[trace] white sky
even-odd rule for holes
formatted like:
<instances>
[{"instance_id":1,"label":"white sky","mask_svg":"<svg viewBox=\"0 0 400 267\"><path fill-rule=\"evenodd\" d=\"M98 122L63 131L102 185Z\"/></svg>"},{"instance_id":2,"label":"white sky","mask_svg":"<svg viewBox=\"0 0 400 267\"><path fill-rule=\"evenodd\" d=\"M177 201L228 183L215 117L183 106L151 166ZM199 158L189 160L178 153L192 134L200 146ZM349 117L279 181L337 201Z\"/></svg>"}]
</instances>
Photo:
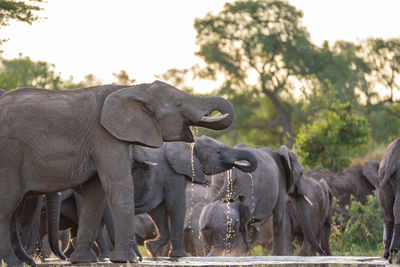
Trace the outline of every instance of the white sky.
<instances>
[{"instance_id":1,"label":"white sky","mask_svg":"<svg viewBox=\"0 0 400 267\"><path fill-rule=\"evenodd\" d=\"M11 26L2 28L0 38L9 38L10 40L2 46L4 58L16 58L20 52L24 56L28 56L33 60L42 60L53 64L66 80L71 74L76 82L83 79L85 75L91 73L106 83L115 80L112 74L124 70L139 82L151 82L155 79L154 75L161 75L171 68L187 68L202 61L193 54L197 49L195 42L196 33L193 27L194 18L203 18L209 11L216 15L222 8L226 0L65 0L48 0L39 16L48 18L31 25L13 22ZM292 4L304 12L303 23L310 33L313 43L320 45L326 39L332 44L336 40L356 41L370 37L379 37L383 38L400 37L400 0L288 0ZM195 87L196 91L208 91L215 88L203 88L205 84L199 83Z\"/></svg>"}]
</instances>

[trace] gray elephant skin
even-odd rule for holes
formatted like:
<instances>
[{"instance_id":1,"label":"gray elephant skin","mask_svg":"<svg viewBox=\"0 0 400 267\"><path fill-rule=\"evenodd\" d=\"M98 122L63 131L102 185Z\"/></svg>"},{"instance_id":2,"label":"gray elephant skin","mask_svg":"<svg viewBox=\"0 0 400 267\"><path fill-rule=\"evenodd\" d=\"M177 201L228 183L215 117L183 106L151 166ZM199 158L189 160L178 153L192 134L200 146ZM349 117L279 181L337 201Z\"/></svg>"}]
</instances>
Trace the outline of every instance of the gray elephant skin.
<instances>
[{"instance_id":1,"label":"gray elephant skin","mask_svg":"<svg viewBox=\"0 0 400 267\"><path fill-rule=\"evenodd\" d=\"M251 226L248 232L251 215L250 217L250 208L244 204L244 200L241 195L237 201L230 198L213 202L206 205L202 210L199 221L200 233L200 239L203 245L203 254L209 256L242 256L243 252L247 252L251 249L248 248L249 239L253 239L253 232Z\"/></svg>"},{"instance_id":2,"label":"gray elephant skin","mask_svg":"<svg viewBox=\"0 0 400 267\"><path fill-rule=\"evenodd\" d=\"M303 175L311 177L317 180L324 179L328 184L333 194L336 198L338 202L338 207L335 207L335 211L342 215L346 221L349 217L347 207L351 206L352 197L353 195L355 201L359 201L365 204L367 199L367 195L373 195L378 183L378 177L379 161L375 160L369 160L362 165L358 164L347 168L342 172L331 172L323 170L305 170Z\"/></svg>"},{"instance_id":3,"label":"gray elephant skin","mask_svg":"<svg viewBox=\"0 0 400 267\"><path fill-rule=\"evenodd\" d=\"M238 202L222 201L218 200L215 202L207 205L203 210L201 214L200 226L201 238L205 255L212 256L242 256L247 255L254 246L260 244L267 250L273 242L273 227L271 218L266 222L255 223L253 221L249 226L248 235L243 231L244 227L239 227L240 224L250 222L243 210L242 203ZM304 196L310 205L308 208L298 209L302 206L295 204L299 201L296 194L290 194L287 203L286 226L286 234L291 242L296 239L301 246L299 256L312 256L316 254L316 248L313 247L305 236L302 223L301 218L305 216L309 218L311 228L321 248L325 251L327 255L331 255L329 244L330 229L332 223L333 203L333 196L326 181L322 179L317 181L310 177L302 176L298 183L298 187L301 187L304 192ZM231 229L227 226L231 224Z\"/></svg>"},{"instance_id":4,"label":"gray elephant skin","mask_svg":"<svg viewBox=\"0 0 400 267\"><path fill-rule=\"evenodd\" d=\"M149 159L158 164L155 168L153 181L151 185L141 186L146 188L150 188L147 193L138 197L137 204L142 206L135 209L136 214L147 213L151 216L157 227L159 235L157 239L146 241L145 246L152 256L161 256L163 246L171 240L171 249L168 256L177 257L188 256L183 246L183 240L186 205L187 201L185 197L185 193L187 181L199 184L204 184L206 180L205 175L209 175L217 173L223 172L236 166L245 172L249 172L254 171L257 167L257 161L253 154L245 150L227 146L209 137L203 136L195 141L192 154L189 144L182 142L175 142L165 143L160 149L136 148L137 149L144 150L151 155ZM136 174L133 168L133 177L142 177L144 174ZM138 183L144 180L135 178L133 182ZM139 184L135 184L135 188L140 188ZM153 179L147 179L148 182Z\"/></svg>"},{"instance_id":5,"label":"gray elephant skin","mask_svg":"<svg viewBox=\"0 0 400 267\"><path fill-rule=\"evenodd\" d=\"M318 243L327 255L331 255L329 241L331 229L334 204L333 195L326 181L322 179L318 181L303 174L303 177L300 181L302 187L304 191L304 195L309 203L308 208L302 209L298 208L302 206L297 205L296 195L289 195L290 199L288 203L288 215L290 219L290 224L291 240L296 239L301 246L299 253L300 256L316 256L317 248L311 244L304 234L305 232L301 223L302 212L307 212L302 217L306 216L310 218L310 223L313 233L318 241Z\"/></svg>"},{"instance_id":6,"label":"gray elephant skin","mask_svg":"<svg viewBox=\"0 0 400 267\"><path fill-rule=\"evenodd\" d=\"M383 256L389 260L390 264L395 257L398 264L399 261L397 253L400 248L400 174L399 162L400 158L400 138L396 138L387 148L379 167L379 172L378 174L379 180L377 192L377 198L381 206L383 212L384 226L384 233L383 237L384 245L384 249Z\"/></svg>"},{"instance_id":7,"label":"gray elephant skin","mask_svg":"<svg viewBox=\"0 0 400 267\"><path fill-rule=\"evenodd\" d=\"M100 222L106 194L109 198L111 203L115 227L116 247L110 256L113 262L134 262L135 258L130 248L135 246L133 216L131 208L134 204L134 197L130 167L129 144L136 144L152 147L160 147L164 141L177 141L194 142L193 136L190 130L191 125L215 129L224 129L233 122L233 107L228 101L218 97L198 97L188 94L160 81L149 84L130 86L108 85L68 91L53 91L34 88L22 88L3 94L0 99L0 148L2 152L0 158L1 166L0 207L0 259L12 266L20 265L24 262L32 263L31 259L13 251L10 238L11 228L15 228L15 212L26 194L58 192L81 185L83 201L81 221L87 219ZM86 244L81 244L78 238L74 261L79 262L86 259L86 254L90 254ZM96 228L92 226L88 229L80 227L77 231L89 236L94 241ZM224 115L208 116L215 110L219 111ZM97 173L100 179L88 182ZM97 197L87 197L91 193L95 192Z\"/></svg>"},{"instance_id":8,"label":"gray elephant skin","mask_svg":"<svg viewBox=\"0 0 400 267\"><path fill-rule=\"evenodd\" d=\"M299 209L299 219L305 236L310 242L314 249L323 256L327 253L321 248L315 235L312 230L310 219L307 215L311 206L306 200L306 190L303 184L303 167L296 154L290 151L284 145L277 151L269 148L261 147L248 147L244 145L236 146L248 150L254 153L258 160L258 168L250 174L244 173L237 169L233 169L231 179L225 179L222 187L214 199L224 201L228 196L237 202L240 196L243 197L244 204L250 208L251 218L250 222L255 223L262 222L268 219L272 216L273 224L274 241L273 255L290 255L291 251L291 237L289 233L289 223L287 213L287 206L288 194L293 201L298 211Z\"/></svg>"},{"instance_id":9,"label":"gray elephant skin","mask_svg":"<svg viewBox=\"0 0 400 267\"><path fill-rule=\"evenodd\" d=\"M182 142L170 142L157 149L147 148L139 146L131 146L132 163L131 168L135 192L135 214L148 213L152 218L157 228L158 235L156 239L145 241L146 248L152 256L161 256L182 257L188 255L183 247L183 239L185 216L187 203L185 199L186 181L199 184L204 184L206 180L206 175L223 172L235 166L245 172L254 171L257 167L257 160L253 154L245 150L227 146L209 137L203 136L196 140L191 150L190 144ZM171 240L171 252L165 254L163 247ZM89 244L86 240L87 236L82 237L78 236L83 242ZM91 223L90 221L79 221L84 224Z\"/></svg>"}]
</instances>

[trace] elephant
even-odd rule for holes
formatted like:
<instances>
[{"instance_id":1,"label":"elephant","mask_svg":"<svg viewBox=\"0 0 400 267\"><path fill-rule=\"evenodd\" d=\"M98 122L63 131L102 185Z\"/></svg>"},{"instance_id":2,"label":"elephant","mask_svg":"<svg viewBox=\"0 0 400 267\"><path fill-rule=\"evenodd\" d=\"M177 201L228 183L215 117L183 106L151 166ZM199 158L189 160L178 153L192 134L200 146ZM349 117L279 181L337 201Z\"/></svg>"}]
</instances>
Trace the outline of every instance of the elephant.
<instances>
[{"instance_id":1,"label":"elephant","mask_svg":"<svg viewBox=\"0 0 400 267\"><path fill-rule=\"evenodd\" d=\"M203 247L200 238L200 232L199 223L200 215L203 209L207 204L211 203L212 198L211 193L211 187L198 184L192 184L186 188L186 210L184 230L184 245L187 252L194 256L205 256L203 253Z\"/></svg>"},{"instance_id":2,"label":"elephant","mask_svg":"<svg viewBox=\"0 0 400 267\"><path fill-rule=\"evenodd\" d=\"M383 211L384 227L383 242L384 240L384 250L383 254L384 258L389 259L390 264L395 257L399 263L399 261L397 254L400 248L400 191L399 164L398 164L400 157L400 137L391 142L386 149L379 167L378 176L378 181L377 198Z\"/></svg>"},{"instance_id":3,"label":"elephant","mask_svg":"<svg viewBox=\"0 0 400 267\"><path fill-rule=\"evenodd\" d=\"M296 154L288 150L286 146L281 146L279 151L264 147L250 147L242 144L235 146L252 152L256 155L258 162L258 168L254 172L246 174L235 168L228 177L214 199L222 201L227 198L237 201L240 196L244 197L244 204L250 208L251 218L249 226L254 223L262 222L268 220L272 215L273 225L274 241L273 255L289 255L291 248L291 242L288 228L289 224L287 216L287 203L288 195L294 202L294 204L299 211L299 219L305 236L317 252L322 255L326 255L326 252L321 248L315 235L312 230L310 219L307 215L311 206L307 200L307 193L303 185L303 167Z\"/></svg>"},{"instance_id":4,"label":"elephant","mask_svg":"<svg viewBox=\"0 0 400 267\"><path fill-rule=\"evenodd\" d=\"M149 192L136 201L137 205L135 209L136 214L147 213L151 216L157 227L159 235L157 239L146 241L145 246L152 256L157 256L161 255L163 247L171 240L171 249L168 256L177 257L188 256L183 247L183 240L185 216L187 203L185 196L186 185L187 181L199 184L204 184L206 180L205 176L223 172L234 167L238 168L245 172L249 172L254 171L257 167L257 161L255 157L252 153L242 149L229 147L216 140L206 136L202 136L197 139L191 149L187 143L181 142L177 142L165 143L161 148L157 149L139 148L152 154L151 161L157 163L155 173L154 182ZM142 177L133 170L132 177ZM134 178L134 183L138 183L144 179ZM135 189L140 187L135 184Z\"/></svg>"},{"instance_id":5,"label":"elephant","mask_svg":"<svg viewBox=\"0 0 400 267\"><path fill-rule=\"evenodd\" d=\"M244 197L240 195L237 201L229 198L222 200L217 200L208 204L202 209L199 220L200 237L203 247L203 253L207 256L241 256L245 252L249 252L248 239L254 239L253 235L254 231L250 231L250 237L248 233L248 225L251 219L250 208L244 204ZM251 225L249 230L252 230Z\"/></svg>"},{"instance_id":6,"label":"elephant","mask_svg":"<svg viewBox=\"0 0 400 267\"><path fill-rule=\"evenodd\" d=\"M287 212L290 219L291 240L297 239L301 247L299 253L300 256L314 256L316 253L316 248L311 245L309 240L305 238L304 231L301 222L301 212L307 212L304 216L310 217L311 228L316 237L321 248L325 251L327 255L331 255L329 241L332 222L332 218L334 206L333 195L327 183L324 179L317 181L315 179L308 177L304 174L303 179L299 180L304 191L304 194L310 202L310 206L308 209L300 210L298 205L296 205L296 200L291 196L288 202Z\"/></svg>"},{"instance_id":7,"label":"elephant","mask_svg":"<svg viewBox=\"0 0 400 267\"><path fill-rule=\"evenodd\" d=\"M163 247L171 240L171 249L168 256L175 257L183 257L188 255L183 247L183 238L186 207L185 192L187 180L193 183L203 184L206 180L206 175L223 172L235 166L245 172L254 171L257 167L257 160L252 153L242 149L229 147L209 137L203 136L197 139L192 147L186 142L169 142L156 149L132 145L130 149L132 161L131 170L135 192L135 214L149 213L157 227L158 235L156 239L145 241L145 247L153 257L162 255ZM79 223L88 223L83 221Z\"/></svg>"},{"instance_id":8,"label":"elephant","mask_svg":"<svg viewBox=\"0 0 400 267\"><path fill-rule=\"evenodd\" d=\"M33 263L21 246L16 247L17 253L12 250L11 235L15 236L15 212L25 195L58 192L79 186L82 191L83 205L80 219L99 223L107 195L110 200L115 227L116 245L111 255L111 262L132 262L137 261L131 250L132 246L140 259L135 240L132 208L134 204L134 190L130 168L130 143L150 147L160 147L164 141L176 141L193 142L194 138L189 126L196 126L219 130L227 128L233 122L234 110L230 102L220 97L197 97L179 90L159 80L149 84L141 84L132 86L122 85L106 85L74 90L56 91L34 88L21 88L3 94L0 98L0 148L2 152L0 156L0 197L0 259L10 265L20 265L24 262ZM91 244L96 236L96 228L92 222L88 228L79 227L78 232L77 248L69 259L73 262L87 262L87 256L92 254L87 245L80 242L79 236L87 236ZM221 112L213 116L208 116L215 110ZM89 261L95 261L97 257L93 256Z\"/></svg>"},{"instance_id":9,"label":"elephant","mask_svg":"<svg viewBox=\"0 0 400 267\"><path fill-rule=\"evenodd\" d=\"M313 204L309 210L309 215L311 224L320 245L328 255L331 255L329 243L330 231L332 221L333 207L334 209L333 195L328 185L324 179L318 181L305 175L302 180L303 186L306 190L306 196ZM289 197L287 204L287 216L291 234L290 241L297 240L301 247L299 253L300 256L315 256L315 251L306 238L304 238L304 234L299 223L299 212L293 201ZM268 251L273 245L273 228L272 221L270 218L268 221L261 224L256 225L257 234L254 246L259 245L263 247L264 251Z\"/></svg>"},{"instance_id":10,"label":"elephant","mask_svg":"<svg viewBox=\"0 0 400 267\"><path fill-rule=\"evenodd\" d=\"M338 201L338 207L335 207L335 211L342 215L345 220L349 218L347 207L351 206L352 196L353 196L355 201L359 201L362 203L366 203L367 195L373 195L378 183L378 177L379 161L375 160L369 160L362 165L358 164L345 169L343 172L331 172L323 170L305 170L303 175L309 176L317 180L324 179L328 184L333 194Z\"/></svg>"}]
</instances>

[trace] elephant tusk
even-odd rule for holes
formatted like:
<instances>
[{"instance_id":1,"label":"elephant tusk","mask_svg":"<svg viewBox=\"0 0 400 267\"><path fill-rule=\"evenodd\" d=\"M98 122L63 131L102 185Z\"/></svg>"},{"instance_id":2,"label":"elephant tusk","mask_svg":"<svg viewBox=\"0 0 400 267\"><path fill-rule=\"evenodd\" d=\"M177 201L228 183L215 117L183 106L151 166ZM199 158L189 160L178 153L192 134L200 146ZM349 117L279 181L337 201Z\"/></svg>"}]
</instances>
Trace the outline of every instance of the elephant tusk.
<instances>
[{"instance_id":1,"label":"elephant tusk","mask_svg":"<svg viewBox=\"0 0 400 267\"><path fill-rule=\"evenodd\" d=\"M311 205L312 207L313 205L313 204L309 198L307 196L303 195L303 197L307 203Z\"/></svg>"},{"instance_id":2,"label":"elephant tusk","mask_svg":"<svg viewBox=\"0 0 400 267\"><path fill-rule=\"evenodd\" d=\"M242 160L237 160L239 161L235 161L234 164L234 165L238 166L242 166L246 167L250 166L250 163L248 161Z\"/></svg>"},{"instance_id":3,"label":"elephant tusk","mask_svg":"<svg viewBox=\"0 0 400 267\"><path fill-rule=\"evenodd\" d=\"M225 118L230 114L228 113L224 114L218 113L215 115L210 117L206 116L204 116L199 120L202 122L216 122L221 120Z\"/></svg>"},{"instance_id":4,"label":"elephant tusk","mask_svg":"<svg viewBox=\"0 0 400 267\"><path fill-rule=\"evenodd\" d=\"M148 165L155 166L159 165L157 163L145 160L144 163Z\"/></svg>"}]
</instances>

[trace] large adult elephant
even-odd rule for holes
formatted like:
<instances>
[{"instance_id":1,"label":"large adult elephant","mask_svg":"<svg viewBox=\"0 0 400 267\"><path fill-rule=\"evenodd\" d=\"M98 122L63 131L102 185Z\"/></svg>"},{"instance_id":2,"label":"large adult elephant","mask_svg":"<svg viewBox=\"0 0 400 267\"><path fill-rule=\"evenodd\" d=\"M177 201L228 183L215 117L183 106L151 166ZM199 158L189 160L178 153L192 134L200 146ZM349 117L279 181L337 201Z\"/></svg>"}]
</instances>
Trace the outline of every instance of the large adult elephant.
<instances>
[{"instance_id":1,"label":"large adult elephant","mask_svg":"<svg viewBox=\"0 0 400 267\"><path fill-rule=\"evenodd\" d=\"M249 147L245 145L239 145L237 146L252 152L256 155L258 162L258 168L250 174L241 172L240 170L233 169L231 179L224 179L224 183L214 200L224 200L227 196L231 196L234 201L238 201L240 196L244 197L244 204L250 207L251 215L251 222L261 222L273 216L274 247L273 252L274 255L290 255L291 243L289 231L289 225L287 217L287 194L293 199L296 206L299 211L299 217L302 228L307 239L316 250L322 255L326 255L325 251L318 245L318 242L311 228L310 219L307 215L309 212L310 205L307 200L306 191L302 183L303 171L303 167L296 154L290 151L284 145L277 151L269 148L261 147Z\"/></svg>"},{"instance_id":2,"label":"large adult elephant","mask_svg":"<svg viewBox=\"0 0 400 267\"><path fill-rule=\"evenodd\" d=\"M369 160L362 165L358 164L347 168L342 172L331 172L323 170L313 169L315 170L305 170L303 175L319 180L324 179L328 184L333 194L338 201L338 208L335 210L342 215L346 220L349 216L347 207L351 205L352 195L356 201L360 201L361 203L365 203L367 199L367 195L373 195L378 183L378 177L379 161L375 160Z\"/></svg>"},{"instance_id":3,"label":"large adult elephant","mask_svg":"<svg viewBox=\"0 0 400 267\"><path fill-rule=\"evenodd\" d=\"M398 256L397 254L400 248L400 167L399 163L400 159L400 138L396 138L387 148L385 152L379 168L379 180L377 193L377 197L383 211L384 225L384 251L383 256L388 259L391 264L393 258L397 256L397 262L399 262Z\"/></svg>"},{"instance_id":4,"label":"large adult elephant","mask_svg":"<svg viewBox=\"0 0 400 267\"><path fill-rule=\"evenodd\" d=\"M190 125L223 130L233 122L233 107L228 101L218 97L198 97L188 94L160 81L150 83L133 86L109 85L66 91L53 91L34 88L22 88L3 94L0 99L0 163L0 208L0 259L11 265L21 265L23 261L31 263L31 258L23 256L16 256L12 248L10 238L10 229L15 227L15 211L26 194L56 192L81 185L84 203L82 213L104 206L106 193L111 202L115 224L116 246L110 258L115 262L135 262L131 249L135 245L132 207L134 203L132 180L130 168L129 144L136 144L152 147L160 147L164 141L177 141L194 142L193 136L190 130ZM90 225L89 229L79 228L77 233L84 231L94 239L96 228ZM89 215L93 218L80 217L80 221L88 219L100 222L101 212ZM76 263L80 261L80 255L85 256L85 250L75 256ZM215 109L223 113L212 117L208 117ZM77 250L88 248L78 240ZM97 172L100 180L87 181ZM96 192L97 197L87 197L91 193Z\"/></svg>"}]
</instances>

